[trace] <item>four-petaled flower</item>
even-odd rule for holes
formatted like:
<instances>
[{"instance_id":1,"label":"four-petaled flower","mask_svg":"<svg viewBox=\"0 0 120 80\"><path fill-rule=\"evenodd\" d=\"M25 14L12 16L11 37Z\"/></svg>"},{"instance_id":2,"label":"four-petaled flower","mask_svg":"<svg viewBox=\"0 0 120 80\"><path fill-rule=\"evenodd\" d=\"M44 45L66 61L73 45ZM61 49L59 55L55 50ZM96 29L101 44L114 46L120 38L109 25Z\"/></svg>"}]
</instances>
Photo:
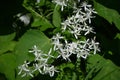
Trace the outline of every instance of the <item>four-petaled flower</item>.
<instances>
[{"instance_id":1,"label":"four-petaled flower","mask_svg":"<svg viewBox=\"0 0 120 80\"><path fill-rule=\"evenodd\" d=\"M53 77L55 72L58 72L55 68L54 66L49 66L51 67L47 66L45 68L45 73L49 73L50 76Z\"/></svg>"},{"instance_id":2,"label":"four-petaled flower","mask_svg":"<svg viewBox=\"0 0 120 80\"><path fill-rule=\"evenodd\" d=\"M19 66L18 65L18 69L20 69L20 70L18 74L19 76L22 72L23 73L22 76L23 77L30 75L28 76L34 77L31 70L29 69L28 64L30 64L30 62L24 61L24 64Z\"/></svg>"},{"instance_id":3,"label":"four-petaled flower","mask_svg":"<svg viewBox=\"0 0 120 80\"><path fill-rule=\"evenodd\" d=\"M56 6L59 6L57 5L61 6L61 11L63 11L65 6L67 6L67 1L69 0L54 0L51 2L56 3Z\"/></svg>"}]
</instances>

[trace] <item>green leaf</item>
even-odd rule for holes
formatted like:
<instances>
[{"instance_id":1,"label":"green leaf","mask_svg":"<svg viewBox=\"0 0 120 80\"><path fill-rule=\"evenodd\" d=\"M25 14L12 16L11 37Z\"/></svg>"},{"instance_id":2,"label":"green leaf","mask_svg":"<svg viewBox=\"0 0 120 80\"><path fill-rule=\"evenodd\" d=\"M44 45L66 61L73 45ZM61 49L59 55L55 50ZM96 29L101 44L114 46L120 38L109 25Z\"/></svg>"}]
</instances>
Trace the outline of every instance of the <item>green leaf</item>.
<instances>
[{"instance_id":1,"label":"green leaf","mask_svg":"<svg viewBox=\"0 0 120 80\"><path fill-rule=\"evenodd\" d=\"M0 57L0 73L6 74L5 75L7 79L8 80L15 80L15 69L16 65L15 60L15 56L13 54L10 53L2 55Z\"/></svg>"},{"instance_id":2,"label":"green leaf","mask_svg":"<svg viewBox=\"0 0 120 80\"><path fill-rule=\"evenodd\" d=\"M11 34L2 36L0 36L0 55L8 51L13 51L13 50L15 46L16 42L12 41L14 39L15 35L15 33Z\"/></svg>"},{"instance_id":3,"label":"green leaf","mask_svg":"<svg viewBox=\"0 0 120 80\"><path fill-rule=\"evenodd\" d=\"M41 24L40 20L41 22L41 19L37 17L34 17L34 21L32 23L32 27L39 27Z\"/></svg>"},{"instance_id":4,"label":"green leaf","mask_svg":"<svg viewBox=\"0 0 120 80\"><path fill-rule=\"evenodd\" d=\"M14 39L15 35L15 33L11 33L13 34L5 35L0 36L0 42L10 41Z\"/></svg>"},{"instance_id":5,"label":"green leaf","mask_svg":"<svg viewBox=\"0 0 120 80\"><path fill-rule=\"evenodd\" d=\"M107 61L103 63L104 65L102 69L100 71L94 78L93 80L119 80L120 78L119 73L120 75L120 68L113 64L110 60L105 60Z\"/></svg>"},{"instance_id":6,"label":"green leaf","mask_svg":"<svg viewBox=\"0 0 120 80\"><path fill-rule=\"evenodd\" d=\"M40 0L40 2L36 4L38 4L38 6L44 6L45 5L45 1L47 0Z\"/></svg>"},{"instance_id":7,"label":"green leaf","mask_svg":"<svg viewBox=\"0 0 120 80\"><path fill-rule=\"evenodd\" d=\"M34 20L32 24L32 27L37 27L41 30L39 31L44 31L49 28L53 28L52 24L46 19L42 16L43 17L34 16Z\"/></svg>"},{"instance_id":8,"label":"green leaf","mask_svg":"<svg viewBox=\"0 0 120 80\"><path fill-rule=\"evenodd\" d=\"M120 39L120 33L117 33L115 37L115 39Z\"/></svg>"},{"instance_id":9,"label":"green leaf","mask_svg":"<svg viewBox=\"0 0 120 80\"><path fill-rule=\"evenodd\" d=\"M25 60L32 61L33 61L34 57L35 56L30 56L33 54L28 52L30 48L31 50L32 48L35 44L38 48L38 49L42 50L45 54L48 53L49 49L50 51L51 46L51 42L49 38L44 35L45 34L38 30L30 30L26 32L21 38L16 46L15 51L16 56L16 60L17 66L18 66L24 63ZM52 57L49 61L50 64L53 60L53 59ZM54 56L54 51L53 53L50 54Z\"/></svg>"},{"instance_id":10,"label":"green leaf","mask_svg":"<svg viewBox=\"0 0 120 80\"><path fill-rule=\"evenodd\" d=\"M11 41L7 41L9 42L4 41L6 42L0 42L0 55L8 51L13 51L15 47L16 43L17 42Z\"/></svg>"},{"instance_id":11,"label":"green leaf","mask_svg":"<svg viewBox=\"0 0 120 80\"><path fill-rule=\"evenodd\" d=\"M61 17L59 11L60 7L58 6L57 5L54 9L53 16L53 23L55 27L60 27L61 23Z\"/></svg>"},{"instance_id":12,"label":"green leaf","mask_svg":"<svg viewBox=\"0 0 120 80\"><path fill-rule=\"evenodd\" d=\"M43 16L37 13L32 7L27 5L27 1L25 0L23 4L24 7L29 11L30 11L34 19L32 25L32 27L39 27L40 29L40 31L44 31L49 28L53 28L53 25Z\"/></svg>"},{"instance_id":13,"label":"green leaf","mask_svg":"<svg viewBox=\"0 0 120 80\"><path fill-rule=\"evenodd\" d=\"M38 48L39 49L43 51L45 53L47 53L49 50L51 46L49 38L48 38L44 35L45 34L38 30L30 30L26 32L19 41L17 45L16 46L15 51L17 59L17 62L19 65L23 63L25 60L29 60L29 56L27 56L31 53L28 53L29 49L33 49L32 48L35 44Z\"/></svg>"},{"instance_id":14,"label":"green leaf","mask_svg":"<svg viewBox=\"0 0 120 80\"><path fill-rule=\"evenodd\" d=\"M98 74L97 73L102 67L103 61L104 63L104 58L101 56L97 54L95 55L93 55L89 56L88 60L87 61L87 68L86 68L88 72L86 77L85 80L87 80L91 79L94 75L94 74Z\"/></svg>"},{"instance_id":15,"label":"green leaf","mask_svg":"<svg viewBox=\"0 0 120 80\"><path fill-rule=\"evenodd\" d=\"M113 22L120 31L120 15L119 14L116 10L112 9L106 7L101 4L100 4L94 0L94 5L95 9L98 13L98 15L104 18L110 23L112 24Z\"/></svg>"},{"instance_id":16,"label":"green leaf","mask_svg":"<svg viewBox=\"0 0 120 80\"><path fill-rule=\"evenodd\" d=\"M88 65L89 68L93 67L95 65L99 62L105 61L103 60L105 59L101 56L97 54L93 55L91 55L89 56L87 61Z\"/></svg>"},{"instance_id":17,"label":"green leaf","mask_svg":"<svg viewBox=\"0 0 120 80\"><path fill-rule=\"evenodd\" d=\"M113 63L109 60L104 59L102 56L96 55L92 55L94 56L90 56L88 59L88 62L87 67L89 68L87 68L89 72L88 73L85 79L86 80L92 79L93 80L119 80L120 78L119 73L120 75L120 68L118 67Z\"/></svg>"}]
</instances>

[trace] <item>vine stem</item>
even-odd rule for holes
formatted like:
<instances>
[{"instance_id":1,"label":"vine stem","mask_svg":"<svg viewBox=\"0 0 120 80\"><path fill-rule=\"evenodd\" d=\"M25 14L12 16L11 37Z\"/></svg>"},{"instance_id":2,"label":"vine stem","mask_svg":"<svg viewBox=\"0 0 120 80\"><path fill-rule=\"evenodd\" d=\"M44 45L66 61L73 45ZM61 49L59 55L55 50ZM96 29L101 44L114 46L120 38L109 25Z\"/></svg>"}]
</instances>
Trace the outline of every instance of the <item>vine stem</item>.
<instances>
[{"instance_id":1,"label":"vine stem","mask_svg":"<svg viewBox=\"0 0 120 80\"><path fill-rule=\"evenodd\" d=\"M84 79L86 76L86 60L85 59L81 57L80 60L80 68L82 72Z\"/></svg>"}]
</instances>

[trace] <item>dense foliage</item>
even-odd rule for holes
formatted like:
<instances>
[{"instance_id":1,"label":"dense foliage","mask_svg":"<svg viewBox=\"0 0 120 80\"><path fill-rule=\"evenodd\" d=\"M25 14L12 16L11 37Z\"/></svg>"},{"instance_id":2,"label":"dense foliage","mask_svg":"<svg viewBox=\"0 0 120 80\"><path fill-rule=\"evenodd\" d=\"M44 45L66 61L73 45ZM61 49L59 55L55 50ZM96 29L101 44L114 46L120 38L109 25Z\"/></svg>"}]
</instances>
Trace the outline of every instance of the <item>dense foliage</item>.
<instances>
[{"instance_id":1,"label":"dense foliage","mask_svg":"<svg viewBox=\"0 0 120 80\"><path fill-rule=\"evenodd\" d=\"M10 5L6 2L2 2L7 6L1 6L2 13L0 16L0 56L0 80L119 80L120 78L119 74L120 74L120 34L120 17L119 12L120 14L119 6L120 0L114 0L114 2L111 0L25 0L21 1L15 1ZM7 7L11 6L13 7Z\"/></svg>"}]
</instances>

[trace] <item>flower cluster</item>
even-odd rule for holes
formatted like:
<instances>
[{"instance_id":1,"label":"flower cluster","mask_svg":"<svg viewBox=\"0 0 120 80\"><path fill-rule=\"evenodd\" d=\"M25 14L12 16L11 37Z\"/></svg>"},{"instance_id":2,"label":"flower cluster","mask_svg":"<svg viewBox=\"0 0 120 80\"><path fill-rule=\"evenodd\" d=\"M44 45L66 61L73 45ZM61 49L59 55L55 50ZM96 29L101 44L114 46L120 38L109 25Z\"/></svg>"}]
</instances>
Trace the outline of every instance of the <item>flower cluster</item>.
<instances>
[{"instance_id":1,"label":"flower cluster","mask_svg":"<svg viewBox=\"0 0 120 80\"><path fill-rule=\"evenodd\" d=\"M29 66L31 62L27 61L29 62L25 61L24 64L21 65L17 68L20 69L19 74L18 72L19 76L21 73L23 78L24 77L28 75L32 77L33 77L34 72L39 71L40 74L49 74L51 77L54 76L55 71L56 72L58 72L53 65L50 65L47 63L50 58L54 58L54 56L50 55L52 51L52 49L49 50L48 54L43 53L42 51L38 49L36 45L34 45L33 49L29 51L29 52L33 54L34 56L35 57L33 62L34 62L32 66Z\"/></svg>"},{"instance_id":2,"label":"flower cluster","mask_svg":"<svg viewBox=\"0 0 120 80\"><path fill-rule=\"evenodd\" d=\"M70 33L70 34L74 36L75 41L69 41L69 39L66 39L65 34L64 36L60 36L63 34L58 33L52 37L53 44L54 46L54 50L57 51L58 51L59 55L58 57L62 56L63 59L68 60L70 61L69 57L73 54L76 54L77 58L83 57L81 58L87 58L88 55L90 55L90 53L96 54L97 51L101 51L100 50L98 47L99 43L97 42L95 42L95 38L93 39L87 39L81 40L81 36L85 36L91 33L96 33L92 30L94 29L90 26L91 22L91 18L94 18L93 14L97 13L95 12L93 8L92 10L92 5L88 5L87 2L83 2L79 7L75 6L73 11L73 15L72 16L67 18L66 20L61 23L61 25L62 33L66 32L66 31Z\"/></svg>"},{"instance_id":3,"label":"flower cluster","mask_svg":"<svg viewBox=\"0 0 120 80\"><path fill-rule=\"evenodd\" d=\"M97 41L96 43L94 39L90 40L90 39L78 41L80 40L78 40L74 42L75 41L70 42L64 38L64 37L59 34L61 33L57 33L54 37L53 35L52 41L53 40L54 47L54 51L57 51L59 54L58 58L59 57L61 56L63 59L71 61L70 60L69 58L72 54L76 54L77 58L83 57L82 58L86 59L89 54L90 56L90 53L96 54L97 51L101 51L100 50L98 47L99 43Z\"/></svg>"},{"instance_id":4,"label":"flower cluster","mask_svg":"<svg viewBox=\"0 0 120 80\"><path fill-rule=\"evenodd\" d=\"M68 0L54 0L51 2L56 3L56 6L59 6L57 5L61 6L61 11L63 11L65 6L67 6Z\"/></svg>"},{"instance_id":5,"label":"flower cluster","mask_svg":"<svg viewBox=\"0 0 120 80\"><path fill-rule=\"evenodd\" d=\"M57 32L56 35L55 35L51 38L53 46L54 46L52 50L52 47L48 52L47 54L43 53L43 51L39 50L37 46L35 44L32 49L32 50L28 51L34 55L34 60L32 62L28 61L25 61L24 64L21 65L17 68L20 70L18 74L20 75L21 73L22 77L23 77L28 75L32 77L34 76L33 74L37 71L41 74L49 74L51 77L55 75L53 74L56 72L58 72L54 66L50 64L48 64L48 60L50 60L52 58L57 58L61 57L65 60L71 61L70 58L73 54L76 55L76 56L78 59L82 57L82 58L86 59L91 53L94 54L98 53L96 52L101 50L99 48L99 43L95 41L95 37L90 39L87 37L85 37L91 33L96 33L93 31L93 27L90 26L92 21L91 19L95 17L95 16L92 15L97 13L92 7L92 5L90 5L86 2L82 2L80 6L77 5L77 3L72 3L75 5L71 8L73 8L73 12L71 16L70 16L65 20L61 23L61 32ZM52 2L57 3L55 4L61 6L61 11L65 10L64 9L65 6L66 8L69 4L69 1L73 1L74 2L73 0L52 0ZM52 51L53 50L58 52L56 53L60 54L56 57L55 57L51 55ZM71 36L67 36L66 33L69 35ZM36 0L39 2L40 2L40 0ZM76 1L79 2L80 2L80 0Z\"/></svg>"},{"instance_id":6,"label":"flower cluster","mask_svg":"<svg viewBox=\"0 0 120 80\"><path fill-rule=\"evenodd\" d=\"M74 5L75 1L74 0L52 0L52 2L56 4L57 7L58 5L61 6L61 11L65 10L64 9L64 7L68 7L69 6L69 2L73 1L72 2ZM81 1L79 0L76 1L78 3Z\"/></svg>"},{"instance_id":7,"label":"flower cluster","mask_svg":"<svg viewBox=\"0 0 120 80\"><path fill-rule=\"evenodd\" d=\"M93 33L96 33L94 32L93 32L93 28L88 25L91 24L91 18L94 18L96 16L93 16L93 13L97 13L93 10L95 9L92 9L92 5L87 5L86 1L85 3L84 1L81 6L79 8L75 7L73 13L75 14L73 15L72 16L67 18L64 22L60 23L62 24L62 27L63 31L69 30L70 33L74 35L77 40L78 38L78 36L83 35L81 34L86 35L92 32Z\"/></svg>"}]
</instances>

